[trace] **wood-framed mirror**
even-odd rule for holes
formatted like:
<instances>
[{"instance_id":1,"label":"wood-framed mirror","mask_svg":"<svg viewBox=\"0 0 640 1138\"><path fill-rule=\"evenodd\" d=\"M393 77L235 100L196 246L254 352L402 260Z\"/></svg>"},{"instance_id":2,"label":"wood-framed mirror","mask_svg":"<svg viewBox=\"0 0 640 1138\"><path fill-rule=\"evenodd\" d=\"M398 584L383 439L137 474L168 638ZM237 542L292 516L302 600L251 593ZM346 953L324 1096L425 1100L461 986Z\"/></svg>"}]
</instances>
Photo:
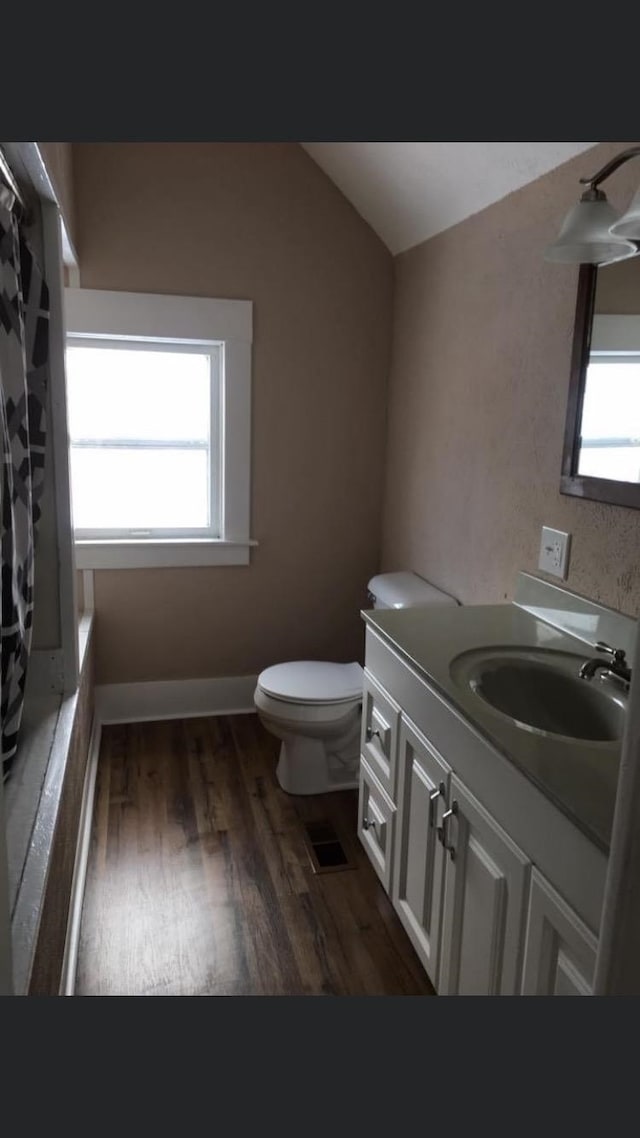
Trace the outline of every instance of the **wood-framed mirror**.
<instances>
[{"instance_id":1,"label":"wood-framed mirror","mask_svg":"<svg viewBox=\"0 0 640 1138\"><path fill-rule=\"evenodd\" d=\"M640 255L605 266L582 265L579 275L560 491L564 494L640 509Z\"/></svg>"}]
</instances>

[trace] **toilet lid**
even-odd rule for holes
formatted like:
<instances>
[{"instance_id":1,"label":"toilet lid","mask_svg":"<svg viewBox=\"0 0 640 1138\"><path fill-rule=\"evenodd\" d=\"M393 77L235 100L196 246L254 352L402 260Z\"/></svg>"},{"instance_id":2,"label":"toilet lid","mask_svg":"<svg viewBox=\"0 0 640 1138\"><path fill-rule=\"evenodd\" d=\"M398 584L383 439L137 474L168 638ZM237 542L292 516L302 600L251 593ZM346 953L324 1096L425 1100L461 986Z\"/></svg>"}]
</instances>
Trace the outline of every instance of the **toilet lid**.
<instances>
[{"instance_id":1,"label":"toilet lid","mask_svg":"<svg viewBox=\"0 0 640 1138\"><path fill-rule=\"evenodd\" d=\"M357 663L341 664L317 661L297 661L272 666L263 671L258 678L258 686L268 695L284 701L304 703L334 703L345 702L361 697L363 688L363 675L361 666Z\"/></svg>"}]
</instances>

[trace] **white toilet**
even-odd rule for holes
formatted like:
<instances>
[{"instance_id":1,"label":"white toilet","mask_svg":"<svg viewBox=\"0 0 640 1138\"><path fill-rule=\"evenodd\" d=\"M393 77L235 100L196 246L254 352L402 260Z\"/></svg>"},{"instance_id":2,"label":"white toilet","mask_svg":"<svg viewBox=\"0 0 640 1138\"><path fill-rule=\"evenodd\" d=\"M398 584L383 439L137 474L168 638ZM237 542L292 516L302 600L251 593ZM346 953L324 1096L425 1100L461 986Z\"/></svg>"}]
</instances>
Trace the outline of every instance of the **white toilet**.
<instances>
[{"instance_id":1,"label":"white toilet","mask_svg":"<svg viewBox=\"0 0 640 1138\"><path fill-rule=\"evenodd\" d=\"M358 783L363 672L359 663L342 664L318 661L296 661L274 665L266 669L259 675L254 696L256 709L264 726L282 742L275 776L283 790L293 795L306 795L357 787ZM440 604L458 604L456 600L410 571L377 575L368 583L369 599L374 608L399 608Z\"/></svg>"}]
</instances>

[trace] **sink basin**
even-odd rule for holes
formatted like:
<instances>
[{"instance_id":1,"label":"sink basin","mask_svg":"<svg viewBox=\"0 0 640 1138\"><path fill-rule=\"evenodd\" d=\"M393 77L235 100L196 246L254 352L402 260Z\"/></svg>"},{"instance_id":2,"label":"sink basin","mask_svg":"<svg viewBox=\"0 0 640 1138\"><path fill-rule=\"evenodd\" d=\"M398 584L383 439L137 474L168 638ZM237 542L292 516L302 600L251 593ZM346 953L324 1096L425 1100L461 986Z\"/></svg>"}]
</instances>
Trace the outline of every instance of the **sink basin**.
<instances>
[{"instance_id":1,"label":"sink basin","mask_svg":"<svg viewBox=\"0 0 640 1138\"><path fill-rule=\"evenodd\" d=\"M614 741L621 738L624 728L627 699L623 686L614 679L600 675L590 681L581 679L578 672L586 657L547 649L497 647L471 650L456 657L450 664L451 676L458 686L521 728L541 734L597 742Z\"/></svg>"}]
</instances>

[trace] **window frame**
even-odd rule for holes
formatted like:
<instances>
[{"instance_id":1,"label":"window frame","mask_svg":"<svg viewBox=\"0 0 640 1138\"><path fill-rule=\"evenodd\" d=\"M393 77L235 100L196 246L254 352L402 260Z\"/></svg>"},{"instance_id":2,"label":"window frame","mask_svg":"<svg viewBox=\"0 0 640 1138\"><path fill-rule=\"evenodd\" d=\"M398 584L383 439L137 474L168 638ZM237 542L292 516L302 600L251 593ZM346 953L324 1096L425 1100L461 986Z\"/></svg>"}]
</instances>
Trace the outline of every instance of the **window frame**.
<instances>
[{"instance_id":1,"label":"window frame","mask_svg":"<svg viewBox=\"0 0 640 1138\"><path fill-rule=\"evenodd\" d=\"M126 348L152 346L162 350L217 350L218 373L215 396L220 413L220 442L217 467L219 494L218 532L116 531L78 531L75 535L76 566L81 569L153 567L183 565L248 565L251 547L258 544L249 537L250 503L250 447L252 302L71 288L65 289L67 343L76 345L108 341Z\"/></svg>"},{"instance_id":2,"label":"window frame","mask_svg":"<svg viewBox=\"0 0 640 1138\"><path fill-rule=\"evenodd\" d=\"M598 273L604 266L582 264L579 271L574 321L569 383L566 412L560 483L560 494L632 508L640 510L640 484L578 474L582 416L586 373L592 346L598 350L640 347L638 333L640 322L636 316L594 313Z\"/></svg>"}]
</instances>

